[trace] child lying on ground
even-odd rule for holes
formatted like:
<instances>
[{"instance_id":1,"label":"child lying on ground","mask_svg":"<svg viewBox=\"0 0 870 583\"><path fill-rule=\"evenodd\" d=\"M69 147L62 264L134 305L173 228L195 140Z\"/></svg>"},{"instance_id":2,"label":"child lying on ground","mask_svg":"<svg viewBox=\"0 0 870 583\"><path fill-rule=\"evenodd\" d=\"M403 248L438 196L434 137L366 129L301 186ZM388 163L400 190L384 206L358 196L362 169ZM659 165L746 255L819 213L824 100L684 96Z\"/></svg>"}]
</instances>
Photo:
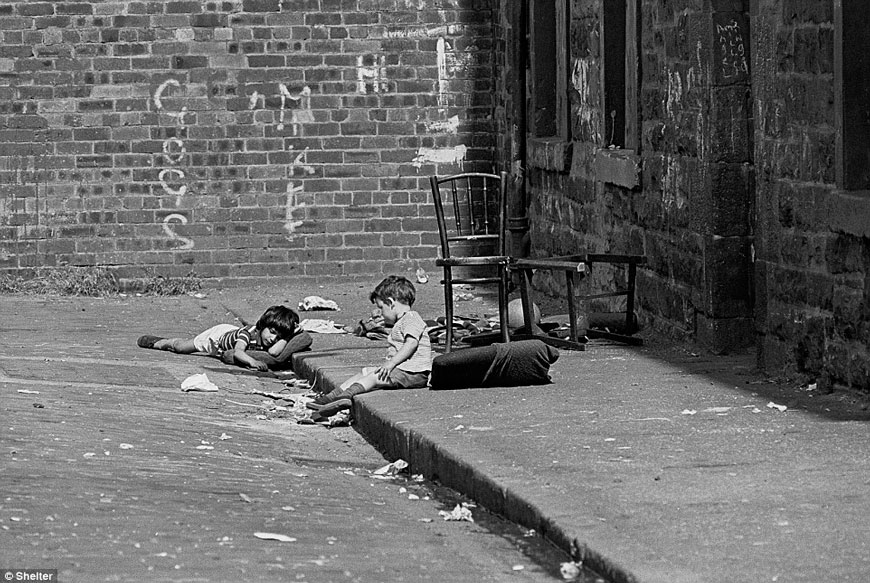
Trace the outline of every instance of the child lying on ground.
<instances>
[{"instance_id":1,"label":"child lying on ground","mask_svg":"<svg viewBox=\"0 0 870 583\"><path fill-rule=\"evenodd\" d=\"M389 335L386 362L378 367L367 367L343 383L338 389L317 398L306 406L316 411L317 418L324 418L351 407L354 396L379 389L421 388L427 386L431 367L432 357L430 340L426 331L427 325L419 314L411 309L415 301L416 293L414 286L408 279L398 276L387 276L370 295L370 299L380 311L386 325L393 327Z\"/></svg>"},{"instance_id":2,"label":"child lying on ground","mask_svg":"<svg viewBox=\"0 0 870 583\"><path fill-rule=\"evenodd\" d=\"M255 324L241 327L229 324L219 324L202 332L194 338L167 338L149 335L142 335L137 342L140 347L167 351L183 354L203 353L209 356L217 357L230 364L235 364L263 371L290 367L292 354L309 348L312 342L310 335L298 328L299 316L295 311L285 306L276 305L268 308Z\"/></svg>"}]
</instances>

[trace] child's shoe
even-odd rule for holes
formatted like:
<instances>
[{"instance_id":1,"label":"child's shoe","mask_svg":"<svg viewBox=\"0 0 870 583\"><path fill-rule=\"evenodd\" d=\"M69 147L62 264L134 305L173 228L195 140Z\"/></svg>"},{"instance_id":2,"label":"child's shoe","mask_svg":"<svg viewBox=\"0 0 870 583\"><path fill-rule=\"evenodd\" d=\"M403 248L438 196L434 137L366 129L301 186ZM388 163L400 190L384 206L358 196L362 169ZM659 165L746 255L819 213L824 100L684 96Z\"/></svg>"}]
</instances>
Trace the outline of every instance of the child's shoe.
<instances>
[{"instance_id":1,"label":"child's shoe","mask_svg":"<svg viewBox=\"0 0 870 583\"><path fill-rule=\"evenodd\" d=\"M313 413L311 417L313 421L319 421L330 417L343 410L351 409L353 401L349 398L340 398L328 404L320 406L320 408Z\"/></svg>"},{"instance_id":2,"label":"child's shoe","mask_svg":"<svg viewBox=\"0 0 870 583\"><path fill-rule=\"evenodd\" d=\"M307 403L306 406L311 409L319 410L319 407L330 403L336 400L347 396L343 390L338 387L330 392L321 394L314 398L312 402Z\"/></svg>"},{"instance_id":3,"label":"child's shoe","mask_svg":"<svg viewBox=\"0 0 870 583\"><path fill-rule=\"evenodd\" d=\"M154 348L154 344L160 340L164 338L151 335L144 335L139 337L137 343L139 347L146 348Z\"/></svg>"}]
</instances>

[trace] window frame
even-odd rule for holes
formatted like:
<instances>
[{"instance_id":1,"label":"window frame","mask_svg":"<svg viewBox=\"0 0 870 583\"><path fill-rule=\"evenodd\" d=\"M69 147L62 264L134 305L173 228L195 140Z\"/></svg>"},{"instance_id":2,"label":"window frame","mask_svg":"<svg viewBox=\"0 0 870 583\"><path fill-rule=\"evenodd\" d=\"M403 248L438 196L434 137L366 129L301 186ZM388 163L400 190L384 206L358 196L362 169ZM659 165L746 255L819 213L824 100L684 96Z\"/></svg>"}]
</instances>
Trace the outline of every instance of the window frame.
<instances>
[{"instance_id":1,"label":"window frame","mask_svg":"<svg viewBox=\"0 0 870 583\"><path fill-rule=\"evenodd\" d=\"M640 149L640 118L639 95L641 69L639 58L640 36L640 0L602 0L599 18L600 52L602 61L601 72L601 106L603 129L601 136L604 143L600 146L612 150L627 150L637 153ZM619 136L613 136L608 130L608 125L611 118L611 107L619 107L617 114L621 119ZM609 50L610 40L615 35L617 51ZM619 19L614 26L613 21L614 11ZM617 70L615 75L609 75L615 66ZM608 96L616 93L613 99Z\"/></svg>"},{"instance_id":2,"label":"window frame","mask_svg":"<svg viewBox=\"0 0 870 583\"><path fill-rule=\"evenodd\" d=\"M569 9L568 0L532 0L529 4L528 12L530 57L529 62L531 82L529 132L533 138L557 138L570 142L569 102L568 98L569 76L568 58L569 54L568 32L569 28Z\"/></svg>"}]
</instances>

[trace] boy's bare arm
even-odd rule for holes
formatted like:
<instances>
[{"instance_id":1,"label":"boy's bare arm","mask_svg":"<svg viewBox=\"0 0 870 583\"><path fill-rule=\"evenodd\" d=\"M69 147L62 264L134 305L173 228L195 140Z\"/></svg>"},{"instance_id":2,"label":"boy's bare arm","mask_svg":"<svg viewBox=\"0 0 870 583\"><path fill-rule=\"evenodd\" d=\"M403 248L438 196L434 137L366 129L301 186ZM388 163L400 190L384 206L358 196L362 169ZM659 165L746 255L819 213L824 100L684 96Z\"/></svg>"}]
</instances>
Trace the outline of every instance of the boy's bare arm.
<instances>
[{"instance_id":1,"label":"boy's bare arm","mask_svg":"<svg viewBox=\"0 0 870 583\"><path fill-rule=\"evenodd\" d=\"M236 362L241 363L255 369L262 371L268 370L268 365L262 361L258 360L247 354L246 349L248 345L244 340L238 340L234 347L234 358Z\"/></svg>"},{"instance_id":2,"label":"boy's bare arm","mask_svg":"<svg viewBox=\"0 0 870 583\"><path fill-rule=\"evenodd\" d=\"M402 346L393 357L388 360L376 373L379 379L383 381L388 380L390 372L403 362L409 359L414 354L420 342L415 338L411 336L406 336Z\"/></svg>"},{"instance_id":3,"label":"boy's bare arm","mask_svg":"<svg viewBox=\"0 0 870 583\"><path fill-rule=\"evenodd\" d=\"M267 351L271 356L278 357L286 346L288 341L284 339L278 339L273 345L269 347Z\"/></svg>"}]
</instances>

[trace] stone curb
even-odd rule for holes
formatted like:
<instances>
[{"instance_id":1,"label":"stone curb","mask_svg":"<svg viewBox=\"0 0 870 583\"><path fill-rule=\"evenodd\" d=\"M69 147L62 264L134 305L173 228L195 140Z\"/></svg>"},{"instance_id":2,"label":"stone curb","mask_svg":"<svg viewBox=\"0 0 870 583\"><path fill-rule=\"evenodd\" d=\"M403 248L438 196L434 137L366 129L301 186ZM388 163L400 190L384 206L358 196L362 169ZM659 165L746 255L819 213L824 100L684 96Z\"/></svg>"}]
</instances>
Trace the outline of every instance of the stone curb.
<instances>
[{"instance_id":1,"label":"stone curb","mask_svg":"<svg viewBox=\"0 0 870 583\"><path fill-rule=\"evenodd\" d=\"M436 443L421 432L397 424L367 398L354 399L352 413L355 429L389 460L403 459L408 462L413 471L465 495L495 513L526 528L533 529L550 542L603 577L610 583L638 583L637 579L617 563L573 537L551 519L545 516L537 506L516 493L509 487L503 486L480 469ZM316 358L316 352L293 355L293 370L323 392L328 392L338 387L345 378L347 371L362 368L346 363L325 363L326 357Z\"/></svg>"}]
</instances>

